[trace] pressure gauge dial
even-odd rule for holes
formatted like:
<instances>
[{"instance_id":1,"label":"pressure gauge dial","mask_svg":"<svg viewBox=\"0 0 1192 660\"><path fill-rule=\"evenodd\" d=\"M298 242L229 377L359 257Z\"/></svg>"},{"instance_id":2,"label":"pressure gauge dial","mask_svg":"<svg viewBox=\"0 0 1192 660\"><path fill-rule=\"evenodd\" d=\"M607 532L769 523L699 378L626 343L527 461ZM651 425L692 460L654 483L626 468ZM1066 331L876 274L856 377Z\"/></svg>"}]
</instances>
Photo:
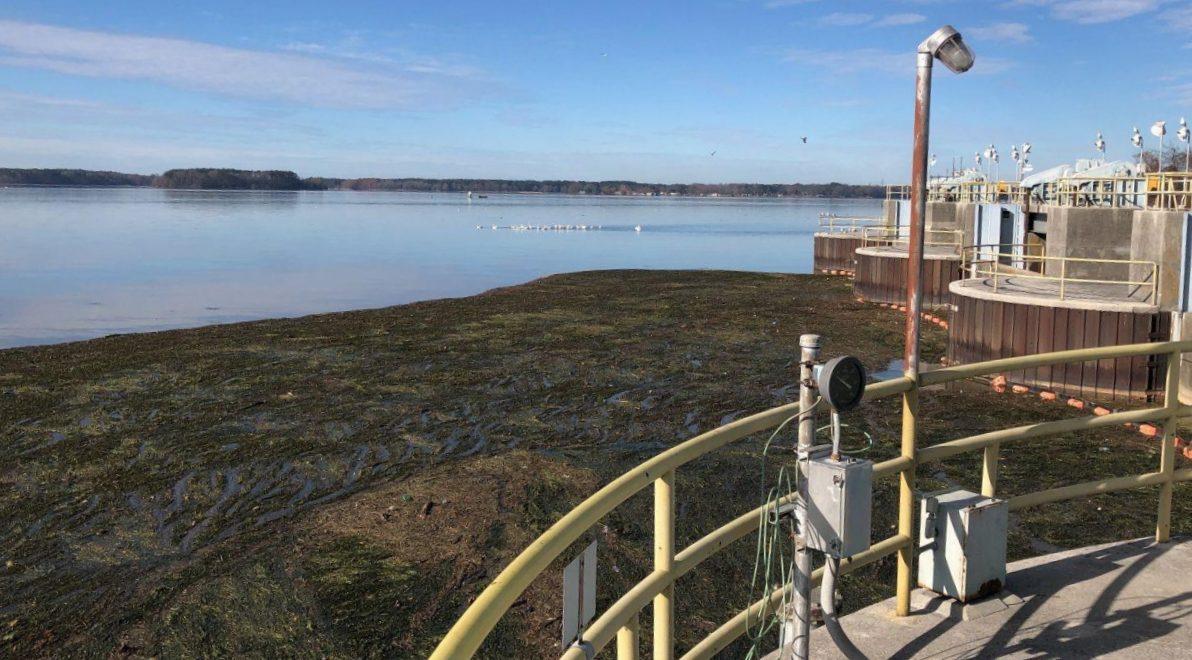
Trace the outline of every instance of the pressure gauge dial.
<instances>
[{"instance_id":1,"label":"pressure gauge dial","mask_svg":"<svg viewBox=\"0 0 1192 660\"><path fill-rule=\"evenodd\" d=\"M820 394L830 407L839 412L850 410L861 403L866 385L866 370L861 361L852 356L841 356L828 361L820 370L817 382Z\"/></svg>"}]
</instances>

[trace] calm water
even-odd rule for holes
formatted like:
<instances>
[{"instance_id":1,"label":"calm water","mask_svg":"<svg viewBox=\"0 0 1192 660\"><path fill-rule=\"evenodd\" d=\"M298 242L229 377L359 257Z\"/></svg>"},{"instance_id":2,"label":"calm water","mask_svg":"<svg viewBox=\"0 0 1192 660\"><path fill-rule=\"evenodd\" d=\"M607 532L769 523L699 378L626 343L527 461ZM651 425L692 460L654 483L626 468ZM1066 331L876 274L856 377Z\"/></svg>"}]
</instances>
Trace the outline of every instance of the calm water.
<instances>
[{"instance_id":1,"label":"calm water","mask_svg":"<svg viewBox=\"0 0 1192 660\"><path fill-rule=\"evenodd\" d=\"M466 295L559 272L613 268L701 268L802 273L811 271L812 234L820 211L876 216L881 209L878 201L645 198L501 195L469 201L461 194L330 192L275 193L176 191L136 189L0 188L0 347L73 340L112 334L391 305L418 300ZM600 225L588 231L514 231L509 225Z\"/></svg>"}]
</instances>

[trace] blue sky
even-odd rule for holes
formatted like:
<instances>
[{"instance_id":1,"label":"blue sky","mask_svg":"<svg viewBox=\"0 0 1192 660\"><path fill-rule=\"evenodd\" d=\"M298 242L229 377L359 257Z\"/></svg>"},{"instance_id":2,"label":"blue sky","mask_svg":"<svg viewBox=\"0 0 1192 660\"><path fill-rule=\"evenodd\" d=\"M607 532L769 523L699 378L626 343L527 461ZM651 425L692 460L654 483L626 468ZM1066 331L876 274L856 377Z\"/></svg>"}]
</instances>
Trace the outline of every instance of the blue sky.
<instances>
[{"instance_id":1,"label":"blue sky","mask_svg":"<svg viewBox=\"0 0 1192 660\"><path fill-rule=\"evenodd\" d=\"M944 163L993 143L1006 155L1011 143L1030 140L1038 167L1091 155L1096 130L1104 130L1110 156L1129 157L1131 128L1192 114L1192 0L897 0L886 2L766 0L547 2L326 2L210 1L199 3L7 1L0 10L0 167L76 167L143 172L190 166L295 169L300 175L609 179L670 182L791 181L900 182L908 177L914 47L939 24L954 23L978 53L974 71L959 77L936 67L932 149Z\"/></svg>"}]
</instances>

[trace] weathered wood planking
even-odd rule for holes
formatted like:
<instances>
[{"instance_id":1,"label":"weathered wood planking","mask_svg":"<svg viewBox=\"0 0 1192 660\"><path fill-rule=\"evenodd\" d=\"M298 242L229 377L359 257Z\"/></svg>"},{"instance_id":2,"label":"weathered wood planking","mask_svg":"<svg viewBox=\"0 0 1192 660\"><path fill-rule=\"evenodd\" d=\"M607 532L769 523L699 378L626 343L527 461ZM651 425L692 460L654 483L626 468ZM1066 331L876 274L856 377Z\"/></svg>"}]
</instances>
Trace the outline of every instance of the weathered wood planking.
<instances>
[{"instance_id":1,"label":"weathered wood planking","mask_svg":"<svg viewBox=\"0 0 1192 660\"><path fill-rule=\"evenodd\" d=\"M840 270L853 272L855 268L854 258L856 249L861 246L862 240L858 237L826 235L816 234L814 238L813 268L816 273L831 270Z\"/></svg>"},{"instance_id":2,"label":"weathered wood planking","mask_svg":"<svg viewBox=\"0 0 1192 660\"><path fill-rule=\"evenodd\" d=\"M1083 348L1168 340L1170 322L1167 314L1104 311L988 300L955 294L952 299L955 306L950 323L948 358L950 364L962 364L1015 356ZM1162 399L1164 356L1110 359L1045 367L1005 374L1010 381L1059 392L1071 396L1102 401L1117 400Z\"/></svg>"},{"instance_id":3,"label":"weathered wood planking","mask_svg":"<svg viewBox=\"0 0 1192 660\"><path fill-rule=\"evenodd\" d=\"M906 304L906 271L908 258L899 256L877 256L858 251L856 255L856 268L854 278L854 293L866 301L881 303ZM923 304L925 308L938 309L950 307L952 296L948 285L960 277L959 259L925 259L923 275Z\"/></svg>"}]
</instances>

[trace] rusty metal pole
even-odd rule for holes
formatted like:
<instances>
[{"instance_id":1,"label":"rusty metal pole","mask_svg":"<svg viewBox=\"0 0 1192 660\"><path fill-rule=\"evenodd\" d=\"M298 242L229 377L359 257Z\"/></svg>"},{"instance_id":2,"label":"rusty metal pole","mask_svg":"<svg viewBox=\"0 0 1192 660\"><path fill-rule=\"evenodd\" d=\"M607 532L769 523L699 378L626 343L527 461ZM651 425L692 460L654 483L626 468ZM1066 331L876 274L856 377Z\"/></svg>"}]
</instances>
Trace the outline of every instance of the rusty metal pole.
<instances>
[{"instance_id":1,"label":"rusty metal pole","mask_svg":"<svg viewBox=\"0 0 1192 660\"><path fill-rule=\"evenodd\" d=\"M901 446L901 455L911 463L900 475L898 529L899 535L912 540L898 551L897 563L896 616L909 615L913 571L914 545L914 486L916 467L917 421L919 404L918 389L920 354L920 327L922 303L922 279L926 205L926 187L931 80L933 57L931 52L918 52L917 57L916 87L911 185L911 220L908 244L906 332L904 358L904 375L916 382L914 387L903 394Z\"/></svg>"},{"instance_id":2,"label":"rusty metal pole","mask_svg":"<svg viewBox=\"0 0 1192 660\"><path fill-rule=\"evenodd\" d=\"M926 187L931 83L933 54L920 52L917 57L916 91L914 117L914 142L913 146L910 199L911 215L908 243L906 339L904 357L904 371L907 376L917 376L919 369L920 322L922 306L922 281L926 204Z\"/></svg>"}]
</instances>

